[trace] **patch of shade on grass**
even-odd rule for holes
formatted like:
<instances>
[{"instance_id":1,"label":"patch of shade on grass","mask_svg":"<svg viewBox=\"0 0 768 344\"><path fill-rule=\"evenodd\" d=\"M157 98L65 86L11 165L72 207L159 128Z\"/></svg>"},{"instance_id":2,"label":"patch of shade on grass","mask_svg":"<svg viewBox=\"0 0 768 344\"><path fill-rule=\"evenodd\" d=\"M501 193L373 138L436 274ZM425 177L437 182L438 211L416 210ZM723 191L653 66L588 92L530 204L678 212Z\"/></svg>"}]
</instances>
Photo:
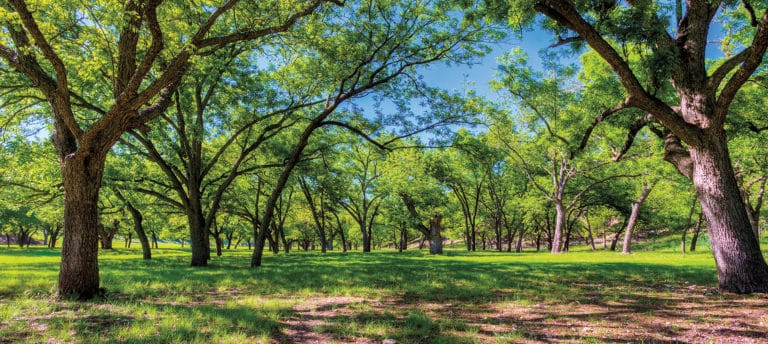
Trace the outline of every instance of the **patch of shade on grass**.
<instances>
[{"instance_id":1,"label":"patch of shade on grass","mask_svg":"<svg viewBox=\"0 0 768 344\"><path fill-rule=\"evenodd\" d=\"M299 253L267 255L262 269L248 269L248 250L226 251L223 257L214 257L207 268L189 268L189 251L175 248L153 250L153 260L142 260L139 249L119 249L100 253L101 284L109 291L102 299L81 303L53 299L59 264L58 250L36 249L0 249L0 343L37 341L97 343L102 342L145 343L189 342L241 343L324 342L379 343L388 338L401 343L496 343L568 341L589 342L647 341L652 342L697 342L709 338L743 342L768 340L767 302L760 296L722 295L715 290L716 276L711 254L706 251L683 255L672 250L644 251L625 256L614 252L577 251L564 254L447 251L443 256L431 256L419 251L359 253Z\"/></svg>"}]
</instances>

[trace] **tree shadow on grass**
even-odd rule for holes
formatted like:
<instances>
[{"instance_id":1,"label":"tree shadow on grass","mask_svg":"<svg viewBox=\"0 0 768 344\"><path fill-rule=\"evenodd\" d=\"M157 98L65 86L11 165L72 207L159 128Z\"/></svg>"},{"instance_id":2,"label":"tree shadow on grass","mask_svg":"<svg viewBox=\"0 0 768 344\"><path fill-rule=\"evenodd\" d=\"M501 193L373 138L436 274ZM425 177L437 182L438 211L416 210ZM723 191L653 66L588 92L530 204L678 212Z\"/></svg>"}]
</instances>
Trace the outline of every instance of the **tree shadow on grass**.
<instances>
[{"instance_id":1,"label":"tree shadow on grass","mask_svg":"<svg viewBox=\"0 0 768 344\"><path fill-rule=\"evenodd\" d=\"M108 325L111 334L115 332L125 333L123 342L141 342L186 340L193 341L215 341L214 337L219 334L253 336L260 333L287 343L291 328L270 315L248 307L211 303L210 291L235 291L239 295L265 295L275 298L295 298L304 295L352 295L383 301L387 304L353 315L338 314L325 319L326 326L304 331L326 331L332 334L349 332L351 337L382 339L386 336L404 342L436 342L459 343L473 336L476 329L480 335L492 336L497 334L490 327L499 325L502 336L507 330L515 338L520 337L540 341L599 340L620 342L647 339L657 342L670 341L679 336L686 336L698 322L686 313L714 311L704 323L712 325L723 337L741 339L758 339L762 330L749 324L743 326L717 327L718 323L733 324L738 315L730 316L730 297L700 291L716 284L715 267L696 265L688 266L626 262L592 262L532 261L502 254L464 254L452 252L448 257L426 256L416 251L403 254L392 253L302 254L267 256L263 268L247 269L247 257L232 255L212 259L209 268L188 268L188 257L181 255L160 256L148 261L106 254L101 261L102 285L121 299L108 302L128 304L132 302L147 303L157 311L193 318L192 325L179 324L175 326L133 315L128 324L101 318L93 323ZM604 320L605 333L575 333L563 327L569 322L598 323ZM227 329L222 332L199 330L207 325L206 319L217 319ZM498 304L508 303L527 311L526 317L506 313ZM55 263L20 264L17 268L47 271ZM682 325L654 323L654 313L682 321ZM627 323L641 336L634 338L619 334ZM158 329L160 334L153 336L132 329L138 326ZM410 311L429 304L434 310L415 313L414 319L407 320ZM371 335L369 327L380 326L386 329L383 335ZM699 288L691 297L681 296L689 285ZM79 333L101 333L85 323ZM244 323L265 325L228 325L237 319L245 319ZM407 310L393 318L386 314L394 310ZM448 321L454 312L461 321ZM699 309L689 304L696 302L702 303ZM537 313L538 307L550 308ZM181 305L189 300L195 304Z\"/></svg>"},{"instance_id":2,"label":"tree shadow on grass","mask_svg":"<svg viewBox=\"0 0 768 344\"><path fill-rule=\"evenodd\" d=\"M394 340L399 343L442 343L455 344L476 342L470 333L461 333L470 329L465 326L458 326L435 317L431 317L418 309L393 309L394 313L387 310L381 310L379 306L367 305L360 310L359 304L351 303L338 303L329 308L329 305L321 305L313 309L305 309L298 311L296 315L285 322L285 336L275 338L281 343L328 342L373 343L380 343L386 339Z\"/></svg>"},{"instance_id":3,"label":"tree shadow on grass","mask_svg":"<svg viewBox=\"0 0 768 344\"><path fill-rule=\"evenodd\" d=\"M179 287L180 291L233 288L267 294L290 294L309 291L320 293L360 293L376 291L377 295L403 298L407 301L443 301L484 302L506 298L531 301L590 302L592 298L622 298L626 290L654 289L667 284L677 285L687 282L692 284L709 285L715 282L715 269L700 267L685 267L656 264L624 262L594 263L534 263L510 261L492 263L446 259L432 259L415 255L380 254L344 256L339 253L315 258L307 255L273 256L259 269L248 269L234 257L212 261L211 266L203 268L190 268L177 257L164 257L147 261L125 260L107 260L102 263L103 285L108 289L116 287L120 292L129 294L137 290L120 290L121 283L131 287L136 283L153 284L167 292ZM595 286L600 293L572 292L581 286Z\"/></svg>"},{"instance_id":4,"label":"tree shadow on grass","mask_svg":"<svg viewBox=\"0 0 768 344\"><path fill-rule=\"evenodd\" d=\"M60 342L98 343L196 343L253 341L259 338L278 337L282 326L272 315L244 306L158 304L146 303L141 306L145 313L141 314L134 314L131 305L113 300L115 302L76 304L72 304L72 309L45 316L38 316L25 319L30 325L28 331L21 333L16 331L14 337L6 337L12 342L24 342L41 338L45 338ZM293 312L289 307L275 311L284 315Z\"/></svg>"}]
</instances>

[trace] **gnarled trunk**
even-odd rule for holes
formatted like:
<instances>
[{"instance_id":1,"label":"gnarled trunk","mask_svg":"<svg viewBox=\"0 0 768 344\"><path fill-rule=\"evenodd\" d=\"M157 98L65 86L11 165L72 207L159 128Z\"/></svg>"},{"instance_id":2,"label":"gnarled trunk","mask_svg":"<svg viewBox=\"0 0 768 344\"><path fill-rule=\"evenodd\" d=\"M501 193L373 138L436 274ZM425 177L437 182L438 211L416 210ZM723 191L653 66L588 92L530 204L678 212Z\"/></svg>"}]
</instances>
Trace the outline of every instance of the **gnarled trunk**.
<instances>
[{"instance_id":1,"label":"gnarled trunk","mask_svg":"<svg viewBox=\"0 0 768 344\"><path fill-rule=\"evenodd\" d=\"M768 267L762 255L744 206L731 163L724 133L720 130L704 136L701 147L691 147L690 151L693 164L692 180L697 192L702 211L707 221L707 228L716 264L720 289L739 293L768 292Z\"/></svg>"}]
</instances>

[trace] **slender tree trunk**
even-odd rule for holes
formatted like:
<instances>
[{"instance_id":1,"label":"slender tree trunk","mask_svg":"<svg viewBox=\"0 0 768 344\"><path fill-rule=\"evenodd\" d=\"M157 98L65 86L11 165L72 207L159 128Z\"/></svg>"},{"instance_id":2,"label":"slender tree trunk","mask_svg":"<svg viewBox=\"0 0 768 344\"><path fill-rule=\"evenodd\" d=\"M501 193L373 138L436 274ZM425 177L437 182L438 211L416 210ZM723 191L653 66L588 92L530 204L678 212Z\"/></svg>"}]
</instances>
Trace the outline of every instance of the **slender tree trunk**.
<instances>
[{"instance_id":1,"label":"slender tree trunk","mask_svg":"<svg viewBox=\"0 0 768 344\"><path fill-rule=\"evenodd\" d=\"M18 248L23 248L25 244L26 240L26 230L22 227L24 226L19 226L17 231L16 240L16 244L20 247Z\"/></svg>"},{"instance_id":2,"label":"slender tree trunk","mask_svg":"<svg viewBox=\"0 0 768 344\"><path fill-rule=\"evenodd\" d=\"M502 235L503 237L502 224L501 215L497 213L495 218L494 219L494 227L496 242L496 250L500 252L503 250L503 242Z\"/></svg>"},{"instance_id":3,"label":"slender tree trunk","mask_svg":"<svg viewBox=\"0 0 768 344\"><path fill-rule=\"evenodd\" d=\"M219 234L218 234L214 236L214 239L216 247L216 255L217 257L221 257L223 253L223 241Z\"/></svg>"},{"instance_id":4,"label":"slender tree trunk","mask_svg":"<svg viewBox=\"0 0 768 344\"><path fill-rule=\"evenodd\" d=\"M541 233L539 230L539 234L538 232L535 243L537 253L538 252L540 251L540 249Z\"/></svg>"},{"instance_id":5,"label":"slender tree trunk","mask_svg":"<svg viewBox=\"0 0 768 344\"><path fill-rule=\"evenodd\" d=\"M99 238L101 243L102 249L113 249L113 239L116 232L117 232L119 221L115 220L114 227L108 230L101 224L99 223L97 227L96 227Z\"/></svg>"},{"instance_id":6,"label":"slender tree trunk","mask_svg":"<svg viewBox=\"0 0 768 344\"><path fill-rule=\"evenodd\" d=\"M551 253L556 254L561 252L562 246L563 237L563 232L565 225L565 221L566 211L564 205L560 201L555 201L555 223L554 234L552 240L551 249Z\"/></svg>"},{"instance_id":7,"label":"slender tree trunk","mask_svg":"<svg viewBox=\"0 0 768 344\"><path fill-rule=\"evenodd\" d=\"M507 252L511 252L512 251L513 241L515 234L516 231L513 231L512 227L509 223L508 219L505 217L504 225L506 230L507 242Z\"/></svg>"},{"instance_id":8,"label":"slender tree trunk","mask_svg":"<svg viewBox=\"0 0 768 344\"><path fill-rule=\"evenodd\" d=\"M522 250L523 237L525 232L525 228L523 223L521 222L520 226L521 226L519 230L516 232L518 232L518 236L516 245L515 250L516 253L520 253ZM538 250L538 242L537 244L537 252Z\"/></svg>"},{"instance_id":9,"label":"slender tree trunk","mask_svg":"<svg viewBox=\"0 0 768 344\"><path fill-rule=\"evenodd\" d=\"M760 230L759 225L760 211L762 207L763 198L765 193L766 182L768 181L768 176L762 176L759 180L759 189L757 195L757 199L754 206L752 205L749 192L746 189L742 190L743 201L745 206L750 223L752 227L753 232L759 243L760 237Z\"/></svg>"},{"instance_id":10,"label":"slender tree trunk","mask_svg":"<svg viewBox=\"0 0 768 344\"><path fill-rule=\"evenodd\" d=\"M132 233L128 232L130 233L127 233L124 239L124 247L126 248L130 248L131 243L132 239Z\"/></svg>"},{"instance_id":11,"label":"slender tree trunk","mask_svg":"<svg viewBox=\"0 0 768 344\"><path fill-rule=\"evenodd\" d=\"M691 225L692 218L696 208L697 202L697 197L693 197L688 216L685 224L683 228L681 239L681 251L684 255L686 251L686 237L688 232Z\"/></svg>"},{"instance_id":12,"label":"slender tree trunk","mask_svg":"<svg viewBox=\"0 0 768 344\"><path fill-rule=\"evenodd\" d=\"M588 240L590 245L591 251L596 251L596 248L592 229L590 220L589 219L589 213L588 209L587 209L584 214L584 220L588 235Z\"/></svg>"},{"instance_id":13,"label":"slender tree trunk","mask_svg":"<svg viewBox=\"0 0 768 344\"><path fill-rule=\"evenodd\" d=\"M619 227L618 231L615 234L611 242L610 251L616 251L618 240L626 225L628 220L628 219L629 218L625 219L623 224Z\"/></svg>"},{"instance_id":14,"label":"slender tree trunk","mask_svg":"<svg viewBox=\"0 0 768 344\"><path fill-rule=\"evenodd\" d=\"M699 238L701 228L703 221L703 214L699 213L698 219L695 225L692 235L689 252L695 252L697 244L698 236Z\"/></svg>"},{"instance_id":15,"label":"slender tree trunk","mask_svg":"<svg viewBox=\"0 0 768 344\"><path fill-rule=\"evenodd\" d=\"M281 228L280 233L280 237L283 244L284 252L286 254L288 254L290 252L291 242L287 240L285 235L285 231ZM250 245L249 248L250 250Z\"/></svg>"},{"instance_id":16,"label":"slender tree trunk","mask_svg":"<svg viewBox=\"0 0 768 344\"><path fill-rule=\"evenodd\" d=\"M690 147L690 153L694 164L693 173L693 180L705 219L718 273L719 289L727 291L741 293L764 292L768 291L768 268L748 218L731 164L724 132L720 130L704 135L703 147Z\"/></svg>"},{"instance_id":17,"label":"slender tree trunk","mask_svg":"<svg viewBox=\"0 0 768 344\"><path fill-rule=\"evenodd\" d=\"M147 236L143 226L143 216L139 210L133 206L133 204L125 198L121 192L115 188L115 195L124 203L131 214L133 221L134 225L134 229L139 239L141 245L142 251L143 259L151 259L151 250L150 243Z\"/></svg>"},{"instance_id":18,"label":"slender tree trunk","mask_svg":"<svg viewBox=\"0 0 768 344\"><path fill-rule=\"evenodd\" d=\"M436 214L430 221L430 225L429 232L430 235L429 240L429 248L430 254L443 254L443 239L441 235L441 226L442 214Z\"/></svg>"},{"instance_id":19,"label":"slender tree trunk","mask_svg":"<svg viewBox=\"0 0 768 344\"><path fill-rule=\"evenodd\" d=\"M607 248L607 226L603 226L603 230L602 234L603 240L603 249L606 250Z\"/></svg>"},{"instance_id":20,"label":"slender tree trunk","mask_svg":"<svg viewBox=\"0 0 768 344\"><path fill-rule=\"evenodd\" d=\"M640 196L638 197L637 201L632 204L631 214L629 218L625 232L625 234L622 251L623 254L629 254L630 252L631 237L633 233L633 230L638 220L639 216L640 209L645 200L650 193L656 181L652 181L650 185L646 182L644 182L643 189Z\"/></svg>"}]
</instances>

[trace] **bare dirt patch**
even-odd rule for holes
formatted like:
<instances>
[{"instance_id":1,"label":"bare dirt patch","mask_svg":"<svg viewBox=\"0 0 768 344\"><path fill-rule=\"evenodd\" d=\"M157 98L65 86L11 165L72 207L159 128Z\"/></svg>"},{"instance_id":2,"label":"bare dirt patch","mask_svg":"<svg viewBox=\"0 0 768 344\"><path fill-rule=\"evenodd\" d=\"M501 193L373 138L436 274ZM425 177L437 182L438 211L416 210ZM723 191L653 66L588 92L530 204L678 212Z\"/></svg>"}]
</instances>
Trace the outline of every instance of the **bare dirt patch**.
<instances>
[{"instance_id":1,"label":"bare dirt patch","mask_svg":"<svg viewBox=\"0 0 768 344\"><path fill-rule=\"evenodd\" d=\"M339 319L353 318L363 313L386 314L403 314L410 310L418 310L437 322L464 323L460 329L445 328L441 331L448 332L454 337L482 343L572 343L595 342L622 343L768 343L768 295L740 295L720 294L709 287L686 286L662 291L654 290L614 300L605 300L595 295L586 302L521 304L508 301L474 304L463 303L407 302L395 299L381 302L370 299L350 297L314 297L294 307L295 315L284 321L282 335L274 339L274 343L382 343L383 337L350 336L322 329L338 325ZM423 342L431 342L426 337Z\"/></svg>"}]
</instances>

